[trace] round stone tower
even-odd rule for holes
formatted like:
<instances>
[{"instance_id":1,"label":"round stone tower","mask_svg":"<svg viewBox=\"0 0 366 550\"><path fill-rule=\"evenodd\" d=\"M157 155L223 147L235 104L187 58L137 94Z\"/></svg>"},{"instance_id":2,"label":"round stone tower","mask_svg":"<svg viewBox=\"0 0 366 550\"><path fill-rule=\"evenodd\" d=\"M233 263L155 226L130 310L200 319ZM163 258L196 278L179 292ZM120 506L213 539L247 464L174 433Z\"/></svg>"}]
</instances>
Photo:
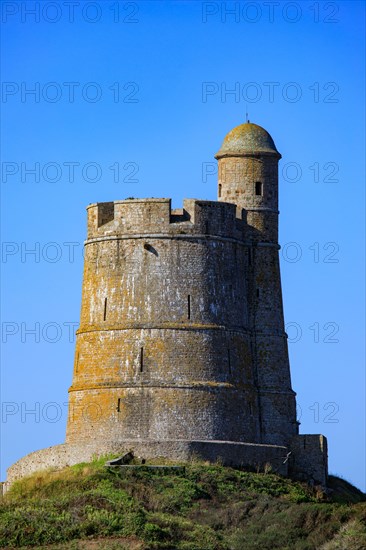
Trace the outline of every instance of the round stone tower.
<instances>
[{"instance_id":1,"label":"round stone tower","mask_svg":"<svg viewBox=\"0 0 366 550\"><path fill-rule=\"evenodd\" d=\"M327 473L327 441L322 435L298 435L294 393L291 387L287 343L284 325L278 252L278 162L281 157L270 135L260 126L246 122L229 132L216 156L219 163L219 202L185 199L182 210L171 210L170 199L137 199L93 204L88 207L88 229L86 241L80 327L77 332L73 380L70 392L66 443L30 453L8 469L8 483L40 469L64 466L90 460L95 455L132 451L140 458L164 457L173 460L185 460L194 456L213 461L220 459L226 464L259 468L269 463L276 472L325 484Z\"/></svg>"},{"instance_id":2,"label":"round stone tower","mask_svg":"<svg viewBox=\"0 0 366 550\"><path fill-rule=\"evenodd\" d=\"M269 133L260 126L247 122L236 127L227 134L219 151L215 156L218 160L218 200L236 204L240 212L243 208L247 214L248 232L247 265L248 293L247 298L250 332L251 330L254 368L258 389L261 441L267 443L286 444L297 431L295 395L291 387L287 342L287 336L284 330L284 322L278 249L278 162L281 157Z\"/></svg>"},{"instance_id":3,"label":"round stone tower","mask_svg":"<svg viewBox=\"0 0 366 550\"><path fill-rule=\"evenodd\" d=\"M202 441L259 442L261 437L256 383L253 366L248 300L247 261L245 240L246 225L244 220L236 218L236 205L209 201L185 200L183 210L172 212L169 199L143 199L94 204L88 207L88 236L85 245L85 260L80 327L77 334L74 374L70 397L67 443L74 444L97 442L114 445L129 442L149 444L159 441Z\"/></svg>"}]
</instances>

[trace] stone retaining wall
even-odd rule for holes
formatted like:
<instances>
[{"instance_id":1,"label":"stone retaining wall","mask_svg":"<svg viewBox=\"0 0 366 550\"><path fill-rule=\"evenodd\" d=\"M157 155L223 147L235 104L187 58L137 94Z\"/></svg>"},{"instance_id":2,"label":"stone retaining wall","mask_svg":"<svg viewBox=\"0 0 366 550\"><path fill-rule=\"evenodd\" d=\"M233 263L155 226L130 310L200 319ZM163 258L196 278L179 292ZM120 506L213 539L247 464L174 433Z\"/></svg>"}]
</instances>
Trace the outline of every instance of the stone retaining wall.
<instances>
[{"instance_id":1,"label":"stone retaining wall","mask_svg":"<svg viewBox=\"0 0 366 550\"><path fill-rule=\"evenodd\" d=\"M109 453L121 454L132 450L136 457L148 459L156 459L160 457L169 457L169 460L185 461L197 458L212 462L219 461L226 465L233 466L244 466L254 468L263 471L269 464L273 470L283 475L287 475L287 465L284 461L287 453L287 448L279 446L217 441L194 441L180 440L158 441L142 441L130 440L118 445L112 444L101 447L69 445L63 444L43 449L29 454L19 460L9 468L7 481L9 485L17 479L46 469L53 468L57 469L83 462L87 462L98 456L102 456Z\"/></svg>"}]
</instances>

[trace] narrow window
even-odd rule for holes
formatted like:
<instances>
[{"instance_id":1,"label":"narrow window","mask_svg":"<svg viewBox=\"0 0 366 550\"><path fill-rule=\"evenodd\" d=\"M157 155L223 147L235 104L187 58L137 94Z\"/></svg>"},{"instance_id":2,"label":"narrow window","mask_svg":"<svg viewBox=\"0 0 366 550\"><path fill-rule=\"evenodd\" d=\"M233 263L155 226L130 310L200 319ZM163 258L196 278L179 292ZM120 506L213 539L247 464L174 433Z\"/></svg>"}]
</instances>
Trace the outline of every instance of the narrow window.
<instances>
[{"instance_id":1,"label":"narrow window","mask_svg":"<svg viewBox=\"0 0 366 550\"><path fill-rule=\"evenodd\" d=\"M228 365L229 374L231 374L231 361L230 350L228 347L227 351Z\"/></svg>"},{"instance_id":2,"label":"narrow window","mask_svg":"<svg viewBox=\"0 0 366 550\"><path fill-rule=\"evenodd\" d=\"M218 195L219 199L221 196L222 186L220 183L218 186Z\"/></svg>"},{"instance_id":3,"label":"narrow window","mask_svg":"<svg viewBox=\"0 0 366 550\"><path fill-rule=\"evenodd\" d=\"M256 294L258 298L260 294L260 291L257 287Z\"/></svg>"},{"instance_id":4,"label":"narrow window","mask_svg":"<svg viewBox=\"0 0 366 550\"><path fill-rule=\"evenodd\" d=\"M121 398L118 398L117 405L117 411L118 413L121 412L121 407L120 409L121 403Z\"/></svg>"},{"instance_id":5,"label":"narrow window","mask_svg":"<svg viewBox=\"0 0 366 550\"><path fill-rule=\"evenodd\" d=\"M105 322L106 319L107 309L107 298L105 298L104 305L104 315L103 317Z\"/></svg>"},{"instance_id":6,"label":"narrow window","mask_svg":"<svg viewBox=\"0 0 366 550\"><path fill-rule=\"evenodd\" d=\"M144 243L144 249L150 252L156 256L158 256L158 253L156 249L151 245L147 243Z\"/></svg>"},{"instance_id":7,"label":"narrow window","mask_svg":"<svg viewBox=\"0 0 366 550\"><path fill-rule=\"evenodd\" d=\"M77 353L76 364L76 372L78 372L79 362L79 354L80 352Z\"/></svg>"},{"instance_id":8,"label":"narrow window","mask_svg":"<svg viewBox=\"0 0 366 550\"><path fill-rule=\"evenodd\" d=\"M143 347L141 347L140 350L140 372L143 372L143 365L144 367L143 363L144 359L143 352L144 354L143 349Z\"/></svg>"},{"instance_id":9,"label":"narrow window","mask_svg":"<svg viewBox=\"0 0 366 550\"><path fill-rule=\"evenodd\" d=\"M252 251L250 247L248 250L248 264L251 265L252 263Z\"/></svg>"},{"instance_id":10,"label":"narrow window","mask_svg":"<svg viewBox=\"0 0 366 550\"><path fill-rule=\"evenodd\" d=\"M263 193L263 186L262 182L256 182L255 185L255 194L259 196L261 196Z\"/></svg>"},{"instance_id":11,"label":"narrow window","mask_svg":"<svg viewBox=\"0 0 366 550\"><path fill-rule=\"evenodd\" d=\"M249 413L252 417L253 413L252 405L250 402L249 404Z\"/></svg>"},{"instance_id":12,"label":"narrow window","mask_svg":"<svg viewBox=\"0 0 366 550\"><path fill-rule=\"evenodd\" d=\"M192 319L191 318L191 297L189 294L187 300L188 316L188 320Z\"/></svg>"}]
</instances>

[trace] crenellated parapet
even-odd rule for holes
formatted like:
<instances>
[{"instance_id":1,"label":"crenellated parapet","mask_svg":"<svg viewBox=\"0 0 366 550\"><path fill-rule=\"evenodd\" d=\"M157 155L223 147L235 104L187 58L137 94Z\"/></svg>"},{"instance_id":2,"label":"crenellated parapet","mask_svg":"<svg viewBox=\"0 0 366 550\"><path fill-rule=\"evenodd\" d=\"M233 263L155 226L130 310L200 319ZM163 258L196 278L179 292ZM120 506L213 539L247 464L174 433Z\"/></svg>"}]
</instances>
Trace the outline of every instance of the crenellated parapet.
<instances>
[{"instance_id":1,"label":"crenellated parapet","mask_svg":"<svg viewBox=\"0 0 366 550\"><path fill-rule=\"evenodd\" d=\"M130 199L118 201L92 204L87 207L88 215L88 240L112 236L119 237L137 235L145 235L166 234L172 237L182 235L212 235L235 239L243 240L246 223L246 213L243 209L238 218L235 204L221 202L192 199L184 199L183 209L171 209L171 199L166 198L150 199Z\"/></svg>"}]
</instances>

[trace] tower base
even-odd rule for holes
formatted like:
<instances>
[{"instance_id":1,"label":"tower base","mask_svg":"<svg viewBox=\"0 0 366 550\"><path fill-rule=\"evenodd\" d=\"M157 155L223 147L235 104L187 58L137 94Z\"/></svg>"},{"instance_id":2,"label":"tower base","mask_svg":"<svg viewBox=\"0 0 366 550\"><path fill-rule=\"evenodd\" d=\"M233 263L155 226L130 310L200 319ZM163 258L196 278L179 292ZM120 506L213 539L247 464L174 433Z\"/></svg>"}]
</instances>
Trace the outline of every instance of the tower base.
<instances>
[{"instance_id":1,"label":"tower base","mask_svg":"<svg viewBox=\"0 0 366 550\"><path fill-rule=\"evenodd\" d=\"M219 462L227 466L249 468L261 472L270 470L281 475L325 485L327 476L327 452L326 437L317 435L303 435L294 437L289 447L282 446L225 441L155 440L127 440L122 443L108 443L77 446L79 445L62 444L39 450L26 455L15 463L7 470L8 478L3 487L3 493L16 480L36 472L51 468L57 469L83 462L89 462L95 458L109 454L122 454L132 450L136 457L147 459L167 458L172 461L188 461L196 459L212 462Z\"/></svg>"}]
</instances>

